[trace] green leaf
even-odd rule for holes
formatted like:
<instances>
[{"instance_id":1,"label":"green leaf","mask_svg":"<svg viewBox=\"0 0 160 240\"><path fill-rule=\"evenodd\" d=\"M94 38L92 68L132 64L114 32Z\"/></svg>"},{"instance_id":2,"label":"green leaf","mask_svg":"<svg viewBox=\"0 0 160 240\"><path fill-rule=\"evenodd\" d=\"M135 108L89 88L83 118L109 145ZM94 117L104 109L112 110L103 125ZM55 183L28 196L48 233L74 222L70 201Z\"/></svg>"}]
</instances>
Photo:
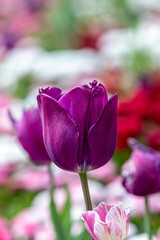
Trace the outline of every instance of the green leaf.
<instances>
[{"instance_id":1,"label":"green leaf","mask_svg":"<svg viewBox=\"0 0 160 240\"><path fill-rule=\"evenodd\" d=\"M61 215L60 215L62 223L64 227L64 229L68 236L70 236L71 222L71 212L70 214L71 208L71 204L70 195L68 189L66 188L67 193L67 197L65 205L62 212L61 211Z\"/></svg>"},{"instance_id":2,"label":"green leaf","mask_svg":"<svg viewBox=\"0 0 160 240\"><path fill-rule=\"evenodd\" d=\"M41 36L42 45L43 43L47 49L51 50L51 48L54 50L61 49L65 49L69 48L73 46L73 44L77 42L77 34L76 29L77 19L74 14L73 8L71 0L63 0L56 2L56 4L48 10L48 20L47 18L49 28L49 32ZM49 38L47 41L47 36L49 36ZM47 42L44 42L46 38ZM48 46L45 45L48 44Z\"/></svg>"},{"instance_id":3,"label":"green leaf","mask_svg":"<svg viewBox=\"0 0 160 240\"><path fill-rule=\"evenodd\" d=\"M91 240L92 239L90 235L89 234L85 228L84 231L79 235L75 237L74 238L73 236L71 240Z\"/></svg>"},{"instance_id":4,"label":"green leaf","mask_svg":"<svg viewBox=\"0 0 160 240\"><path fill-rule=\"evenodd\" d=\"M0 186L0 215L1 215L9 219L11 219L20 212L31 205L32 201L38 192L30 192L25 190L21 190L13 191L12 189L5 187Z\"/></svg>"},{"instance_id":5,"label":"green leaf","mask_svg":"<svg viewBox=\"0 0 160 240\"><path fill-rule=\"evenodd\" d=\"M34 82L33 76L29 74L27 74L22 76L21 75L15 85L15 82L13 87L9 89L14 96L15 96L22 99L26 98L26 97L28 94Z\"/></svg>"},{"instance_id":6,"label":"green leaf","mask_svg":"<svg viewBox=\"0 0 160 240\"><path fill-rule=\"evenodd\" d=\"M138 49L140 50L135 49L135 50L133 49L132 53L128 56L126 58L126 65L130 71L138 75L138 76L147 73L145 72L149 72L154 66L154 64L153 62L151 53L145 49Z\"/></svg>"}]
</instances>

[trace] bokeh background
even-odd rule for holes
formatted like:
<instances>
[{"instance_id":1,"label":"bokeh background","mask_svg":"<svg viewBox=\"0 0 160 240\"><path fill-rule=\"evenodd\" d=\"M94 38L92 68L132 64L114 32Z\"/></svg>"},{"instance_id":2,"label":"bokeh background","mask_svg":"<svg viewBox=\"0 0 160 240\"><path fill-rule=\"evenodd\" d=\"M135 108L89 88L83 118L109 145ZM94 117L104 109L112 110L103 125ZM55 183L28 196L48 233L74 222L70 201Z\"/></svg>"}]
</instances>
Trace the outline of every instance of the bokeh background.
<instances>
[{"instance_id":1,"label":"bokeh background","mask_svg":"<svg viewBox=\"0 0 160 240\"><path fill-rule=\"evenodd\" d=\"M89 173L92 200L96 206L101 200L111 204L121 200L128 207L132 207L136 209L132 215L130 236L136 233L143 233L144 200L140 197L136 197L126 192L121 183L120 171L123 163L129 158L131 151L127 144L127 138L133 137L156 150L160 150L160 4L159 0L70 0L0 0L0 7L0 232L5 237L0 240L18 240L23 239L32 240L50 240L55 239L51 224L48 207L49 201L48 190L49 182L47 168L34 165L29 159L28 155L23 149L18 141L10 120L8 116L9 109L17 119L21 116L23 110L36 106L36 97L39 87L52 86L57 86L66 91L75 86L90 82L95 79L105 85L109 97L116 92L119 96L118 115L118 137L116 151L111 162L101 169ZM83 224L80 219L84 207L79 180L77 175L59 170L53 165L54 177L53 181L56 188L55 199L58 209L66 216L70 216L70 222L64 218L74 237L83 231ZM153 215L152 220L154 234L157 235L160 227L160 193L150 196L150 204Z\"/></svg>"}]
</instances>

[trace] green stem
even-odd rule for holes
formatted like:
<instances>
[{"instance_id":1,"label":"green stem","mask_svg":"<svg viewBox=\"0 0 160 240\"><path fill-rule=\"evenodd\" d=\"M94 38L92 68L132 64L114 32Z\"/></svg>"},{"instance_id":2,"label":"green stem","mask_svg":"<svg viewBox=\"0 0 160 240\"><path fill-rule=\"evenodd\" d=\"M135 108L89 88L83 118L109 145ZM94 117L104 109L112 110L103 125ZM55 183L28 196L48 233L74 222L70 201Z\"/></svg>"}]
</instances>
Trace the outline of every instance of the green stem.
<instances>
[{"instance_id":1,"label":"green stem","mask_svg":"<svg viewBox=\"0 0 160 240\"><path fill-rule=\"evenodd\" d=\"M83 192L85 202L86 208L86 210L92 210L92 206L89 190L88 185L87 176L86 172L82 172L80 173L79 174L80 178Z\"/></svg>"},{"instance_id":2,"label":"green stem","mask_svg":"<svg viewBox=\"0 0 160 240\"><path fill-rule=\"evenodd\" d=\"M49 166L50 185L50 207L51 219L57 236L57 240L66 240L66 239L63 228L61 222L59 214L57 211L55 203L53 197L54 190L53 183L53 177L51 167L51 163Z\"/></svg>"},{"instance_id":3,"label":"green stem","mask_svg":"<svg viewBox=\"0 0 160 240\"><path fill-rule=\"evenodd\" d=\"M148 201L148 197L146 195L145 198L145 212L146 210L145 214L144 223L145 230L148 234L148 239L151 240L152 238L151 224L150 213Z\"/></svg>"}]
</instances>

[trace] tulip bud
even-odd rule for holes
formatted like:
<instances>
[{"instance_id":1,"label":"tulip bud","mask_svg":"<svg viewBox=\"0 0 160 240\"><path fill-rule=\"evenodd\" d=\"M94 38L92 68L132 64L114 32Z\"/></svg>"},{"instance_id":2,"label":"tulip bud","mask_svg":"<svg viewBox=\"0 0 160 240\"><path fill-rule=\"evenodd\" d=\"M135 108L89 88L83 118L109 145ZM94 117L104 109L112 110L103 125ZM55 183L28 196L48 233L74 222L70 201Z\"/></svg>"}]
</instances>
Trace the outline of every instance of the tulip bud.
<instances>
[{"instance_id":1,"label":"tulip bud","mask_svg":"<svg viewBox=\"0 0 160 240\"><path fill-rule=\"evenodd\" d=\"M85 85L71 89L68 93L63 94L55 88L40 89L37 99L42 122L44 142L48 153L53 162L62 169L70 171L79 172L90 171L88 170L96 169L104 165L109 161L113 154L116 146L117 132L117 96L116 94L108 100L107 94L102 84L97 85L97 81L93 81L90 85ZM55 94L57 98L55 99Z\"/></svg>"},{"instance_id":2,"label":"tulip bud","mask_svg":"<svg viewBox=\"0 0 160 240\"><path fill-rule=\"evenodd\" d=\"M160 191L160 153L157 152L151 148L145 146L139 143L135 140L134 139L130 139L129 141L129 145L133 148L133 152L129 160L123 165L122 170L122 177L123 185L129 193L140 196L146 196Z\"/></svg>"}]
</instances>

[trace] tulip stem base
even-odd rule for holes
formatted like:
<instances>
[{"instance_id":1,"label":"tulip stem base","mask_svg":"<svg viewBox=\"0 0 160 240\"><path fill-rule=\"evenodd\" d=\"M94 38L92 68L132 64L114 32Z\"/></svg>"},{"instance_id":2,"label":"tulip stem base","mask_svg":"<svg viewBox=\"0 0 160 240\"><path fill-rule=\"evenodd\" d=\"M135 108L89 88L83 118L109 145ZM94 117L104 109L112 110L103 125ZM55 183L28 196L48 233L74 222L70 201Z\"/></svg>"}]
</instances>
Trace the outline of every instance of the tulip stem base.
<instances>
[{"instance_id":1,"label":"tulip stem base","mask_svg":"<svg viewBox=\"0 0 160 240\"><path fill-rule=\"evenodd\" d=\"M146 195L145 200L145 213L144 224L145 230L148 234L148 240L151 240L152 238L151 223L150 213L148 201L148 197Z\"/></svg>"},{"instance_id":2,"label":"tulip stem base","mask_svg":"<svg viewBox=\"0 0 160 240\"><path fill-rule=\"evenodd\" d=\"M50 210L51 218L57 238L55 239L60 240L66 240L66 239L62 226L59 214L57 211L53 196L54 192L53 180L53 176L51 168L51 163L48 167L50 180Z\"/></svg>"},{"instance_id":3,"label":"tulip stem base","mask_svg":"<svg viewBox=\"0 0 160 240\"><path fill-rule=\"evenodd\" d=\"M80 178L83 192L85 202L86 210L92 210L92 205L90 196L89 189L88 185L87 176L86 172L82 172L80 173L79 174Z\"/></svg>"}]
</instances>

